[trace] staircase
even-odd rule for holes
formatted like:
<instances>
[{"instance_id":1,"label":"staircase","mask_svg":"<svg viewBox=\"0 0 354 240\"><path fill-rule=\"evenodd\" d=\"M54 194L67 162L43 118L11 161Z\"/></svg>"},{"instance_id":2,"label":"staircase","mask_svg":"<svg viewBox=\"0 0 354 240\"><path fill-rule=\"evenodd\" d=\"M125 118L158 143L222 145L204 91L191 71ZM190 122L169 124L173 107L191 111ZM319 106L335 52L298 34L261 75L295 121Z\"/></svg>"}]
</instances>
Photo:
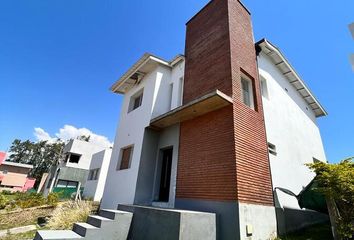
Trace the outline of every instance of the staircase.
<instances>
[{"instance_id":1,"label":"staircase","mask_svg":"<svg viewBox=\"0 0 354 240\"><path fill-rule=\"evenodd\" d=\"M86 223L75 223L72 230L43 230L37 231L36 235L34 240L106 240L110 239L121 240L126 240L127 238L133 215L131 212L122 211L118 210L109 210L103 209L99 211L99 215L93 215L89 216Z\"/></svg>"}]
</instances>

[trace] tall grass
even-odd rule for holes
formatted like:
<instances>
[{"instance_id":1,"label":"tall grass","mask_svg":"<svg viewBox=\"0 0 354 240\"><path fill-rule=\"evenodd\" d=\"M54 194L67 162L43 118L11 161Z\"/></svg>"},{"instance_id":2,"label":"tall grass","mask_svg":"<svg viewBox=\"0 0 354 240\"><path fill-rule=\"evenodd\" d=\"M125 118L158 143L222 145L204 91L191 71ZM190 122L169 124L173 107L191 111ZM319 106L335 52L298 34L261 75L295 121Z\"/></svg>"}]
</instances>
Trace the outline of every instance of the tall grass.
<instances>
[{"instance_id":1,"label":"tall grass","mask_svg":"<svg viewBox=\"0 0 354 240\"><path fill-rule=\"evenodd\" d=\"M92 202L88 201L82 201L78 202L70 201L71 202L66 202L58 206L57 207L53 212L52 216L49 220L47 227L51 229L65 230L66 229L72 229L74 223L79 222L86 222L87 218L91 213L92 209L93 211L93 206Z\"/></svg>"}]
</instances>

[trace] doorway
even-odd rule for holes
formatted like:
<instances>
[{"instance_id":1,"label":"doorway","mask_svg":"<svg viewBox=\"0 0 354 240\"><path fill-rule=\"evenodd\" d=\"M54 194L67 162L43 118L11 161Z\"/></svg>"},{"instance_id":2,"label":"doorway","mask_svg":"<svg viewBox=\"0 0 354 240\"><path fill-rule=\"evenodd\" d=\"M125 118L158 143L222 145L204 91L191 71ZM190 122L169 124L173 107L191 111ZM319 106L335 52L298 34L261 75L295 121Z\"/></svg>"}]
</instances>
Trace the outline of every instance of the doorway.
<instances>
[{"instance_id":1,"label":"doorway","mask_svg":"<svg viewBox=\"0 0 354 240\"><path fill-rule=\"evenodd\" d=\"M160 183L159 192L159 196L158 201L163 202L168 202L169 200L170 186L171 178L172 158L173 148L167 148L169 149L164 149L160 151L162 152L161 167Z\"/></svg>"}]
</instances>

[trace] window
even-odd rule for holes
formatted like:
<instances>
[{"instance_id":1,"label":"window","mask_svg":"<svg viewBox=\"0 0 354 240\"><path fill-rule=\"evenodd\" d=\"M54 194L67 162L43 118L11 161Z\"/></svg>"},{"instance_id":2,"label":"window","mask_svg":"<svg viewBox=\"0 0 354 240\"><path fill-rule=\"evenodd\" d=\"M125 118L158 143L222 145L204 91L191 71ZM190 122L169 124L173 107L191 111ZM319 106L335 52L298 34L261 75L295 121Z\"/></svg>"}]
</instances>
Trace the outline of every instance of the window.
<instances>
[{"instance_id":1,"label":"window","mask_svg":"<svg viewBox=\"0 0 354 240\"><path fill-rule=\"evenodd\" d=\"M130 98L130 100L128 112L130 112L136 109L142 105L143 95L143 89L139 91Z\"/></svg>"},{"instance_id":2,"label":"window","mask_svg":"<svg viewBox=\"0 0 354 240\"><path fill-rule=\"evenodd\" d=\"M253 109L254 109L254 101L252 85L252 81L247 77L243 74L241 77L242 99L244 104Z\"/></svg>"},{"instance_id":3,"label":"window","mask_svg":"<svg viewBox=\"0 0 354 240\"><path fill-rule=\"evenodd\" d=\"M58 180L56 187L65 188L76 188L78 186L78 182L74 181L60 180Z\"/></svg>"},{"instance_id":4,"label":"window","mask_svg":"<svg viewBox=\"0 0 354 240\"><path fill-rule=\"evenodd\" d=\"M178 98L178 102L177 106L181 106L182 105L183 97L183 89L184 81L183 77L180 77L179 81Z\"/></svg>"},{"instance_id":5,"label":"window","mask_svg":"<svg viewBox=\"0 0 354 240\"><path fill-rule=\"evenodd\" d=\"M77 154L70 153L69 160L70 163L78 163L81 157L81 155Z\"/></svg>"},{"instance_id":6,"label":"window","mask_svg":"<svg viewBox=\"0 0 354 240\"><path fill-rule=\"evenodd\" d=\"M270 154L277 155L276 148L277 147L273 144L268 142L268 150Z\"/></svg>"},{"instance_id":7,"label":"window","mask_svg":"<svg viewBox=\"0 0 354 240\"><path fill-rule=\"evenodd\" d=\"M261 87L261 93L264 98L269 99L268 89L267 87L267 83L266 79L265 79L262 77L260 77Z\"/></svg>"},{"instance_id":8,"label":"window","mask_svg":"<svg viewBox=\"0 0 354 240\"><path fill-rule=\"evenodd\" d=\"M169 110L173 109L172 108L172 102L173 88L173 83L171 83L169 87L169 103L168 101L169 105L167 106L169 106Z\"/></svg>"},{"instance_id":9,"label":"window","mask_svg":"<svg viewBox=\"0 0 354 240\"><path fill-rule=\"evenodd\" d=\"M132 146L128 146L130 147L123 148L121 149L120 160L119 162L118 160L117 170L122 170L131 168L130 167L132 154L133 148Z\"/></svg>"},{"instance_id":10,"label":"window","mask_svg":"<svg viewBox=\"0 0 354 240\"><path fill-rule=\"evenodd\" d=\"M99 172L100 169L98 168L96 169L94 169L90 170L88 180L98 180Z\"/></svg>"}]
</instances>

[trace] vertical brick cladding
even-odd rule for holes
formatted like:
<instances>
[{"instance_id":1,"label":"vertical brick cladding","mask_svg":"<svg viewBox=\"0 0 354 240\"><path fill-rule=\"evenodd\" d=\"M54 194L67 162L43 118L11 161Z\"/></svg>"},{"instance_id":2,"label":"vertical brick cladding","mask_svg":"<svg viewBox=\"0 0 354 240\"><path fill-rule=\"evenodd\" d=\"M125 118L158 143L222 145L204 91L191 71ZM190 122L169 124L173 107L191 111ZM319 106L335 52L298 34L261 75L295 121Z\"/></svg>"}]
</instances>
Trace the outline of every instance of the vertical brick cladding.
<instances>
[{"instance_id":1,"label":"vertical brick cladding","mask_svg":"<svg viewBox=\"0 0 354 240\"><path fill-rule=\"evenodd\" d=\"M207 5L187 23L186 35L185 54L186 58L185 67L183 102L184 104L213 91L218 89L231 97L232 94L231 77L230 41L227 14L227 1L223 0L213 0Z\"/></svg>"},{"instance_id":2,"label":"vertical brick cladding","mask_svg":"<svg viewBox=\"0 0 354 240\"><path fill-rule=\"evenodd\" d=\"M180 140L176 195L177 198L185 198L230 201L238 200L244 202L269 205L273 205L272 190L262 106L258 78L252 28L249 14L237 0L213 0L187 23L186 44L185 54L186 58L183 102L186 103L217 89L233 97L234 102L232 106L221 109L180 124ZM254 81L255 103L257 111L252 110L242 103L240 84L240 72L242 68Z\"/></svg>"},{"instance_id":3,"label":"vertical brick cladding","mask_svg":"<svg viewBox=\"0 0 354 240\"><path fill-rule=\"evenodd\" d=\"M186 198L216 200L236 200L236 181L233 124L233 108L230 106L180 124L180 139L176 194L176 198ZM217 89L230 96L232 95L230 41L227 14L227 0L213 0L187 23L185 56L186 56L183 99L184 104Z\"/></svg>"},{"instance_id":4,"label":"vertical brick cladding","mask_svg":"<svg viewBox=\"0 0 354 240\"><path fill-rule=\"evenodd\" d=\"M266 205L273 205L273 198L271 178L265 129L263 110L261 99L260 86L258 75L258 70L254 43L253 32L250 13L236 0L228 0L229 8L230 46L231 52L232 80L234 124L236 163L237 199L242 202L252 203ZM241 86L240 78L242 69L253 81L253 90L255 97L255 110L253 110L242 103Z\"/></svg>"}]
</instances>

